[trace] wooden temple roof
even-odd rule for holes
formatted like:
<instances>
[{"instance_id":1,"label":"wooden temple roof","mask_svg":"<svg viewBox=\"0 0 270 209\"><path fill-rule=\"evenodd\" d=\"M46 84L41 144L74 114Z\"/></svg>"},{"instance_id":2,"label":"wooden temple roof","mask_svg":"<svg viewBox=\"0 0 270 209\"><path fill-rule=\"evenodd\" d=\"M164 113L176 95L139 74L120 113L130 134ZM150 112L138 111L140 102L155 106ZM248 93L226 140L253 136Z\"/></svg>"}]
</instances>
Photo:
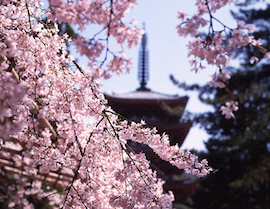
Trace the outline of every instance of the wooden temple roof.
<instances>
[{"instance_id":1,"label":"wooden temple roof","mask_svg":"<svg viewBox=\"0 0 270 209\"><path fill-rule=\"evenodd\" d=\"M105 94L105 97L111 102L117 102L119 105L120 103L125 104L132 103L132 104L136 103L145 104L155 104L156 102L161 100L166 102L167 104L174 105L178 105L185 106L188 100L188 97L186 96L179 97L178 95L170 95L148 90L149 91L144 91L136 90L138 91L134 91L126 93L119 93Z\"/></svg>"}]
</instances>

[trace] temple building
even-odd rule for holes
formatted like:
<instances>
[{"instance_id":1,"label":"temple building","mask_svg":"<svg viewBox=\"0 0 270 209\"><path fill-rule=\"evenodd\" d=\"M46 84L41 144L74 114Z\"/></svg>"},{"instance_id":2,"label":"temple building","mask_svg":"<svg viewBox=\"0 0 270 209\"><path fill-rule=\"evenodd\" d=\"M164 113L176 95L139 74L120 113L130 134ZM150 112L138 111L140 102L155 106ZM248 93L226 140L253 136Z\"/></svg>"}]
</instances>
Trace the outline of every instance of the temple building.
<instances>
[{"instance_id":1,"label":"temple building","mask_svg":"<svg viewBox=\"0 0 270 209\"><path fill-rule=\"evenodd\" d=\"M148 127L156 127L159 133L161 134L165 132L169 135L171 145L177 144L181 146L190 129L192 124L188 123L181 123L180 120L188 100L188 96L169 95L153 91L147 88L147 82L149 79L148 55L147 44L147 36L145 32L142 37L139 53L138 79L140 84L139 88L131 92L123 93L104 94L110 106L117 112L124 117L139 123L143 119L146 123ZM164 188L165 191L173 191L175 198L175 204L186 201L194 192L197 186L196 180L185 174L180 170L173 166L169 163L160 159L147 145L141 145L130 141L130 145L135 152L145 151L147 158L151 163L151 167L157 171L159 176L166 181Z\"/></svg>"}]
</instances>

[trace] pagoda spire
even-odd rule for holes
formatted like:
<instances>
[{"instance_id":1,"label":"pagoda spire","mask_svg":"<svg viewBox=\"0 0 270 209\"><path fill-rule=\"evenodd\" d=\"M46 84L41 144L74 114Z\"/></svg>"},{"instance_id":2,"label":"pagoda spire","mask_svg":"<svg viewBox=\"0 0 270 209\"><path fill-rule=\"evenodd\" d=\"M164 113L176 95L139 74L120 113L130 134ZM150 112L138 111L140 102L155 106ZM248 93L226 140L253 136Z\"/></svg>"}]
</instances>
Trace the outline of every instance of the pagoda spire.
<instances>
[{"instance_id":1,"label":"pagoda spire","mask_svg":"<svg viewBox=\"0 0 270 209\"><path fill-rule=\"evenodd\" d=\"M140 83L140 87L136 90L139 91L151 91L146 86L149 79L149 75L148 58L147 41L147 37L146 33L142 34L141 45L139 52L139 56L138 73L138 79ZM145 24L145 23L143 23L143 28L145 32Z\"/></svg>"}]
</instances>

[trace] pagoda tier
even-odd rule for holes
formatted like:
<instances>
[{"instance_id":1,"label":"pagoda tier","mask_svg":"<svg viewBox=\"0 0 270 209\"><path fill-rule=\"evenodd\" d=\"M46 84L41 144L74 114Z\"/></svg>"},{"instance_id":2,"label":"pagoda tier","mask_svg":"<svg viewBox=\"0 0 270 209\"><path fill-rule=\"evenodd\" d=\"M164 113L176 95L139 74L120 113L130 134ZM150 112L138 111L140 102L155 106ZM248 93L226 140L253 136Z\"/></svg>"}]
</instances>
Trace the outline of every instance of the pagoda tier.
<instances>
[{"instance_id":1,"label":"pagoda tier","mask_svg":"<svg viewBox=\"0 0 270 209\"><path fill-rule=\"evenodd\" d=\"M149 120L149 123L151 123L151 116L157 118L153 121L156 125L156 123L178 123L181 117L185 107L188 100L188 96L180 97L177 95L168 95L155 92L151 91L134 91L129 93L117 94L114 93L111 95L106 94L106 98L107 98L111 105L113 105L124 114L128 114L130 118L131 117L137 118L137 120L143 116ZM126 106L128 106L133 109L127 109ZM156 119L160 119L157 122Z\"/></svg>"},{"instance_id":2,"label":"pagoda tier","mask_svg":"<svg viewBox=\"0 0 270 209\"><path fill-rule=\"evenodd\" d=\"M178 123L181 117L185 107L188 100L187 96L180 97L177 95L171 95L163 94L155 92L148 90L150 91L134 91L129 93L117 94L105 94L105 96L108 101L110 106L112 106L115 111L128 119L139 123L142 119L146 121L148 127L156 127L161 134L165 132L170 136L170 141L171 145L177 144L181 146L184 140L187 135L192 124L190 123Z\"/></svg>"}]
</instances>

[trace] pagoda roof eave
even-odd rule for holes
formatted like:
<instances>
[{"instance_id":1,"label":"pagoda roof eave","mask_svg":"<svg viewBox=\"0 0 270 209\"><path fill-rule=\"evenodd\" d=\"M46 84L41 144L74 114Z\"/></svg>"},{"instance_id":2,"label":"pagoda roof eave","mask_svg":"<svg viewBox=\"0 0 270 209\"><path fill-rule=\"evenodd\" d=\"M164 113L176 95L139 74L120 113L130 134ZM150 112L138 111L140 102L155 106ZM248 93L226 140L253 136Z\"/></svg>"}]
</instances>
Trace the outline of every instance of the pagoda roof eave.
<instances>
[{"instance_id":1,"label":"pagoda roof eave","mask_svg":"<svg viewBox=\"0 0 270 209\"><path fill-rule=\"evenodd\" d=\"M121 93L115 94L117 93L109 94L104 94L106 98L112 102L114 102L126 104L131 104L129 103L136 104L141 103L150 104L155 104L157 100L158 101L164 101L168 104L176 104L174 103L186 105L185 104L187 103L189 97L187 96L170 95L151 91L132 91L134 92L125 93Z\"/></svg>"}]
</instances>

